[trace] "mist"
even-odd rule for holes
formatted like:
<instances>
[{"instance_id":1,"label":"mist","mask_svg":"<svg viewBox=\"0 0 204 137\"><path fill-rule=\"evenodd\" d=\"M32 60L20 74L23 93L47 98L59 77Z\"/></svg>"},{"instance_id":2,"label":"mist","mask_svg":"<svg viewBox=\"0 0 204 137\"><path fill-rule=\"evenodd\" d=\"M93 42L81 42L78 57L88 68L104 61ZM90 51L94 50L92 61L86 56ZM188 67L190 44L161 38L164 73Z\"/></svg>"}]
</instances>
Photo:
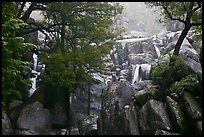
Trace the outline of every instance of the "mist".
<instances>
[{"instance_id":1,"label":"mist","mask_svg":"<svg viewBox=\"0 0 204 137\"><path fill-rule=\"evenodd\" d=\"M162 23L159 22L159 20L162 16L160 15L160 11L153 8L148 7L144 2L120 2L121 6L122 4L124 9L123 9L122 13L118 18L120 21L120 25L122 25L125 29L125 33L123 34L134 33L140 33L144 35L151 35L156 34L163 30L166 30L166 25Z\"/></svg>"}]
</instances>

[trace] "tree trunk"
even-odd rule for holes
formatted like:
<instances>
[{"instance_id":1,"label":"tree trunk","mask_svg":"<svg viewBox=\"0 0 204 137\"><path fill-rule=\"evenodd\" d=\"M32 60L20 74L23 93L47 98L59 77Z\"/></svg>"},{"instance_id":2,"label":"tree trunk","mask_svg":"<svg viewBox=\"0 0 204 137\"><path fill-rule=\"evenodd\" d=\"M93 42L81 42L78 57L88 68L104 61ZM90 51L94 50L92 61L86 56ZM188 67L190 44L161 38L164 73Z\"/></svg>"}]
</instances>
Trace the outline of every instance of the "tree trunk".
<instances>
[{"instance_id":1,"label":"tree trunk","mask_svg":"<svg viewBox=\"0 0 204 137\"><path fill-rule=\"evenodd\" d=\"M64 49L65 45L65 41L64 43L65 37L65 20L62 16L62 22L61 35L61 39L62 47L61 48L63 52L65 48Z\"/></svg>"},{"instance_id":2,"label":"tree trunk","mask_svg":"<svg viewBox=\"0 0 204 137\"><path fill-rule=\"evenodd\" d=\"M188 23L186 23L184 29L181 34L175 46L173 55L174 55L178 56L179 52L180 49L183 42L183 41L188 33L189 29L190 31L191 26L190 22ZM175 58L173 57L171 57L169 65L170 66L174 65L175 61Z\"/></svg>"},{"instance_id":3,"label":"tree trunk","mask_svg":"<svg viewBox=\"0 0 204 137\"><path fill-rule=\"evenodd\" d=\"M71 108L70 104L71 106L70 101L70 93L68 90L67 97L68 98L67 105L67 120L68 118L67 125L68 131L68 135L70 135L70 134L71 130L70 132L71 128L70 130L71 124L71 111L70 108ZM66 96L65 95L65 97L66 97Z\"/></svg>"},{"instance_id":4,"label":"tree trunk","mask_svg":"<svg viewBox=\"0 0 204 137\"><path fill-rule=\"evenodd\" d=\"M90 83L88 83L88 115L90 115L90 95L91 97L90 93L91 95L90 90Z\"/></svg>"},{"instance_id":5,"label":"tree trunk","mask_svg":"<svg viewBox=\"0 0 204 137\"><path fill-rule=\"evenodd\" d=\"M38 3L36 2L32 2L31 4L24 14L21 18L21 20L24 20L22 21L27 22L28 18L29 20L30 15L34 9L34 6Z\"/></svg>"},{"instance_id":6,"label":"tree trunk","mask_svg":"<svg viewBox=\"0 0 204 137\"><path fill-rule=\"evenodd\" d=\"M186 36L191 27L189 24L186 24L184 29L181 34L175 46L174 53L173 54L178 56L180 48L182 44L182 43Z\"/></svg>"}]
</instances>

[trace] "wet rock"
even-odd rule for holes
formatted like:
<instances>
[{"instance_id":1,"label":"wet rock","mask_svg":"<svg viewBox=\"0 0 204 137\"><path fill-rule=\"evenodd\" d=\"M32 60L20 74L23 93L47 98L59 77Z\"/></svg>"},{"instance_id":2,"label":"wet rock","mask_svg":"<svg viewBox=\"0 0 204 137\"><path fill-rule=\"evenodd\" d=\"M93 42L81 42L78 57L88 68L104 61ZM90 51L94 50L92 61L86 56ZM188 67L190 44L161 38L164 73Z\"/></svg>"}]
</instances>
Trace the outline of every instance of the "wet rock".
<instances>
[{"instance_id":1,"label":"wet rock","mask_svg":"<svg viewBox=\"0 0 204 137\"><path fill-rule=\"evenodd\" d=\"M123 81L125 82L119 82L118 87L117 85L116 91L115 89L118 99L120 108L121 107L122 107L126 105L131 103L132 97L133 96L135 91L132 86L131 86L129 82Z\"/></svg>"},{"instance_id":2,"label":"wet rock","mask_svg":"<svg viewBox=\"0 0 204 137\"><path fill-rule=\"evenodd\" d=\"M148 53L154 56L157 56L156 50L152 44L148 44L147 42L142 42L142 46L143 50L142 48L143 53Z\"/></svg>"},{"instance_id":3,"label":"wet rock","mask_svg":"<svg viewBox=\"0 0 204 137\"><path fill-rule=\"evenodd\" d=\"M170 31L175 32L183 29L184 28L184 24L176 20L170 20L167 24L167 31Z\"/></svg>"},{"instance_id":4,"label":"wet rock","mask_svg":"<svg viewBox=\"0 0 204 137\"><path fill-rule=\"evenodd\" d=\"M184 127L186 120L185 122L184 116L182 112L181 108L177 102L168 96L166 98L167 105L170 113L170 117L172 121L172 123L173 123L175 127L174 127L176 131L181 132L183 132L185 127Z\"/></svg>"},{"instance_id":5,"label":"wet rock","mask_svg":"<svg viewBox=\"0 0 204 137\"><path fill-rule=\"evenodd\" d=\"M155 135L182 135L179 133L171 133L167 131L163 130L155 130L157 131L153 134Z\"/></svg>"},{"instance_id":6,"label":"wet rock","mask_svg":"<svg viewBox=\"0 0 204 137\"><path fill-rule=\"evenodd\" d=\"M145 87L151 83L151 80L145 80L138 82L134 84L133 83L133 88L137 91L144 89Z\"/></svg>"},{"instance_id":7,"label":"wet rock","mask_svg":"<svg viewBox=\"0 0 204 137\"><path fill-rule=\"evenodd\" d=\"M20 128L33 130L43 134L48 131L50 130L51 126L50 119L50 115L48 110L43 108L43 105L38 102L35 102L31 104L26 106L20 113L19 117L17 121L17 127Z\"/></svg>"},{"instance_id":8,"label":"wet rock","mask_svg":"<svg viewBox=\"0 0 204 137\"><path fill-rule=\"evenodd\" d=\"M195 73L198 74L201 79L202 77L202 71L201 64L190 58L187 58L187 60L184 60L184 64L191 70Z\"/></svg>"},{"instance_id":9,"label":"wet rock","mask_svg":"<svg viewBox=\"0 0 204 137\"><path fill-rule=\"evenodd\" d=\"M11 104L10 102L9 108L10 110L22 104L23 102L19 100L14 100Z\"/></svg>"},{"instance_id":10,"label":"wet rock","mask_svg":"<svg viewBox=\"0 0 204 137\"><path fill-rule=\"evenodd\" d=\"M50 111L51 113L51 117L52 125L55 127L66 127L67 125L67 119L68 121L66 113L64 111L63 107L60 105L56 104L52 110Z\"/></svg>"},{"instance_id":11,"label":"wet rock","mask_svg":"<svg viewBox=\"0 0 204 137\"><path fill-rule=\"evenodd\" d=\"M26 131L26 129L22 130L19 130L19 129L15 131L15 135L41 135L37 132L32 130L27 129Z\"/></svg>"},{"instance_id":12,"label":"wet rock","mask_svg":"<svg viewBox=\"0 0 204 137\"><path fill-rule=\"evenodd\" d=\"M141 68L139 72L139 77L143 80L149 80L150 78L150 73L151 65L149 64L141 64Z\"/></svg>"},{"instance_id":13,"label":"wet rock","mask_svg":"<svg viewBox=\"0 0 204 137\"><path fill-rule=\"evenodd\" d=\"M2 112L2 135L12 135L14 131L13 130L11 126L11 122L9 118L5 112Z\"/></svg>"},{"instance_id":14,"label":"wet rock","mask_svg":"<svg viewBox=\"0 0 204 137\"><path fill-rule=\"evenodd\" d=\"M130 54L136 54L143 53L143 47L141 43L142 42L130 42L132 43L128 43L126 44L128 49L127 48L127 53Z\"/></svg>"},{"instance_id":15,"label":"wet rock","mask_svg":"<svg viewBox=\"0 0 204 137\"><path fill-rule=\"evenodd\" d=\"M148 62L144 59L144 58L139 56L135 54L129 54L128 57L128 65L134 64L132 65L139 64L144 64Z\"/></svg>"},{"instance_id":16,"label":"wet rock","mask_svg":"<svg viewBox=\"0 0 204 137\"><path fill-rule=\"evenodd\" d=\"M132 65L139 64L144 64L149 63L153 61L156 56L157 58L157 55L155 55L155 56L149 53L141 53L139 54L129 54L128 57L128 63L129 65L134 64Z\"/></svg>"},{"instance_id":17,"label":"wet rock","mask_svg":"<svg viewBox=\"0 0 204 137\"><path fill-rule=\"evenodd\" d=\"M85 135L92 135L97 134L97 118L99 118L95 115L88 115L86 118L81 121L80 128L80 134Z\"/></svg>"},{"instance_id":18,"label":"wet rock","mask_svg":"<svg viewBox=\"0 0 204 137\"><path fill-rule=\"evenodd\" d=\"M136 109L135 111L135 107L132 105L126 105L124 108L125 113L125 117L127 121L129 130L128 130L130 133L130 135L140 135L139 124L137 118L138 115Z\"/></svg>"},{"instance_id":19,"label":"wet rock","mask_svg":"<svg viewBox=\"0 0 204 137\"><path fill-rule=\"evenodd\" d=\"M185 109L186 109L189 115L192 119L201 120L202 120L202 110L200 106L199 106L197 101L196 103L196 100L190 93L186 92L184 92L183 97L185 105Z\"/></svg>"},{"instance_id":20,"label":"wet rock","mask_svg":"<svg viewBox=\"0 0 204 137\"><path fill-rule=\"evenodd\" d=\"M70 135L81 135L79 133L79 129L77 128L71 128L70 133Z\"/></svg>"},{"instance_id":21,"label":"wet rock","mask_svg":"<svg viewBox=\"0 0 204 137\"><path fill-rule=\"evenodd\" d=\"M98 124L100 128L99 133L105 135L125 135L129 134L127 120L125 120L125 116L123 106L119 106L119 101L116 92L117 86L119 85L119 81L118 83L112 83L112 85L105 91L104 92L102 96L102 106L101 115L101 119Z\"/></svg>"},{"instance_id":22,"label":"wet rock","mask_svg":"<svg viewBox=\"0 0 204 137\"><path fill-rule=\"evenodd\" d=\"M134 100L135 104L140 105L138 106L143 106L149 99L151 97L151 93L144 89L143 90L137 91L134 96Z\"/></svg>"},{"instance_id":23,"label":"wet rock","mask_svg":"<svg viewBox=\"0 0 204 137\"><path fill-rule=\"evenodd\" d=\"M202 135L202 121L198 121L196 125L196 132L198 135Z\"/></svg>"},{"instance_id":24,"label":"wet rock","mask_svg":"<svg viewBox=\"0 0 204 137\"><path fill-rule=\"evenodd\" d=\"M169 131L172 130L172 125L171 125L169 117L167 112L166 107L162 102L152 99L150 99L142 108L139 113L139 122L142 135L149 135L154 134L154 133L157 129L161 129Z\"/></svg>"}]
</instances>

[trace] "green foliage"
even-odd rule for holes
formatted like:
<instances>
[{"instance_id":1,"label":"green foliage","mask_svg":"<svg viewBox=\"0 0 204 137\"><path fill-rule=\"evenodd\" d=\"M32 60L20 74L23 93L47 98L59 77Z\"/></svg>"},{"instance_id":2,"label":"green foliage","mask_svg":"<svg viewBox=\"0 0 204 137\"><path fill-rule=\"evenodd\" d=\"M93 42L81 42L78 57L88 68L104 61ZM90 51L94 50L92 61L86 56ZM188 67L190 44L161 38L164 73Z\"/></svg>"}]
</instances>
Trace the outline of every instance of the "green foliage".
<instances>
[{"instance_id":1,"label":"green foliage","mask_svg":"<svg viewBox=\"0 0 204 137\"><path fill-rule=\"evenodd\" d=\"M39 56L41 61L47 66L43 75L42 81L45 91L45 104L48 108L52 108L54 104L62 100L67 99L71 92L77 87L82 88L82 83L89 83L94 81L91 75L93 69L99 71L103 68L103 57L107 55L109 47L111 44L104 41L115 37L115 33L109 32L108 31L109 26L112 24L112 18L121 11L121 7L119 5L113 6L109 3L105 2L57 2L45 4L48 10L42 12L46 19L42 22L48 26L59 23L64 23L65 27L63 29L63 25L58 25L54 28L58 34L54 38L50 39L49 48L44 50Z\"/></svg>"},{"instance_id":2,"label":"green foliage","mask_svg":"<svg viewBox=\"0 0 204 137\"><path fill-rule=\"evenodd\" d=\"M183 77L180 81L173 83L170 87L168 91L168 94L172 96L176 100L182 100L182 96L184 92L189 92L196 96L202 97L200 96L202 96L199 88L198 77L196 74L190 74L185 77ZM176 93L177 96L176 97L174 93Z\"/></svg>"},{"instance_id":3,"label":"green foliage","mask_svg":"<svg viewBox=\"0 0 204 137\"><path fill-rule=\"evenodd\" d=\"M166 95L168 90L171 85L172 84L179 81L184 77L185 77L190 73L188 69L183 63L184 63L181 57L173 55L172 57L175 61L175 64L173 65L169 65L169 61L166 61L162 63L160 63L153 67L150 73L150 76L152 80L152 83L159 86L159 89L158 98L164 99Z\"/></svg>"},{"instance_id":4,"label":"green foliage","mask_svg":"<svg viewBox=\"0 0 204 137\"><path fill-rule=\"evenodd\" d=\"M161 10L161 14L164 15L164 22L170 19L172 18L170 17L176 18L180 17L180 19L185 19L187 13L188 13L191 20L191 22L198 23L198 22L202 22L202 2L146 2L146 6L147 5L151 7L156 7ZM192 10L196 8L192 8L192 4L194 4L194 7L199 8L196 10ZM200 7L197 5L201 4L201 6ZM199 26L201 26L200 24Z\"/></svg>"},{"instance_id":5,"label":"green foliage","mask_svg":"<svg viewBox=\"0 0 204 137\"><path fill-rule=\"evenodd\" d=\"M24 22L18 19L13 18L14 12L15 3L2 3L2 67L3 65L2 72L2 99L3 109L6 110L8 106L13 100L17 99L21 99L21 93L24 92L25 88L30 82L24 75L23 72L24 67L29 65L31 63L22 60L22 56L28 51L32 49L34 45L28 43L24 43L24 39L21 37L16 37L15 35L22 27L26 25Z\"/></svg>"},{"instance_id":6,"label":"green foliage","mask_svg":"<svg viewBox=\"0 0 204 137\"><path fill-rule=\"evenodd\" d=\"M160 85L163 83L168 81L169 85L170 84L176 81L180 81L183 77L187 75L189 72L187 68L183 63L183 61L181 57L177 56L174 56L173 54L172 59L173 57L176 61L174 66L169 66L169 62L168 60L164 62L158 64L152 68L151 73L150 75L152 80L153 80L153 84ZM168 77L169 76L171 77Z\"/></svg>"}]
</instances>

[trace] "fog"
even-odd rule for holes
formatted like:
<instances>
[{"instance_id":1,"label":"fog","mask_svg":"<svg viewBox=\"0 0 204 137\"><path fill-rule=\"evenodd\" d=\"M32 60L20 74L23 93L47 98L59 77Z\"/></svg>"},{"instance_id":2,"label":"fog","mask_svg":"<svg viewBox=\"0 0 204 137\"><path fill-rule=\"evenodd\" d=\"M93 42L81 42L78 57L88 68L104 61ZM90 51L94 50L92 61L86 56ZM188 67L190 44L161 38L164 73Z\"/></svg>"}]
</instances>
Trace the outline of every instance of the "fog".
<instances>
[{"instance_id":1,"label":"fog","mask_svg":"<svg viewBox=\"0 0 204 137\"><path fill-rule=\"evenodd\" d=\"M144 2L120 2L121 6L122 4L124 8L121 15L118 17L120 21L120 24L125 28L126 32L126 33L130 33L131 31L138 32L148 35L156 34L162 30L166 30L166 26L163 25L166 25L158 22L159 18L161 18L160 11L156 10L153 8L148 7Z\"/></svg>"}]
</instances>

